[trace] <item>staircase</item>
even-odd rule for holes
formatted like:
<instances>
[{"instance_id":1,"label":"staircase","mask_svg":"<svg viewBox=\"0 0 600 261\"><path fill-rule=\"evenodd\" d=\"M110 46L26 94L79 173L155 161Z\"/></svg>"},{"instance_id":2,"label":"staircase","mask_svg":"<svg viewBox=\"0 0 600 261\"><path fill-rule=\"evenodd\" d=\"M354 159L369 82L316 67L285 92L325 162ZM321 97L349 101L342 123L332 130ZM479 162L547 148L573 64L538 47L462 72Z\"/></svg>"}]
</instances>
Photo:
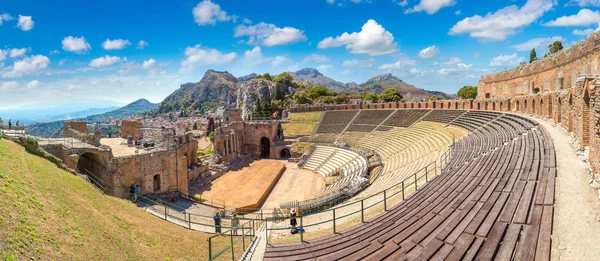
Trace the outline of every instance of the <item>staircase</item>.
<instances>
[{"instance_id":1,"label":"staircase","mask_svg":"<svg viewBox=\"0 0 600 261\"><path fill-rule=\"evenodd\" d=\"M244 254L239 261L244 261L261 260L263 259L266 248L267 235L265 231L266 231L266 223L263 223L259 230L256 232L256 236Z\"/></svg>"}]
</instances>

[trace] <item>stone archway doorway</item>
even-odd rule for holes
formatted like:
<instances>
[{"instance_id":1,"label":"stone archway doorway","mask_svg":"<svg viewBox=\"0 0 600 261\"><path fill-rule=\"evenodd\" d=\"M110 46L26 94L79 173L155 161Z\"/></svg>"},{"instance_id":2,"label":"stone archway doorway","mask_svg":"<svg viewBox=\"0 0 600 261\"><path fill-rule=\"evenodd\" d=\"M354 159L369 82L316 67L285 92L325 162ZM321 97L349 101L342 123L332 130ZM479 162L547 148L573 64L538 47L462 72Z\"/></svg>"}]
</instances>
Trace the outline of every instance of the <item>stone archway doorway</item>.
<instances>
[{"instance_id":1,"label":"stone archway doorway","mask_svg":"<svg viewBox=\"0 0 600 261\"><path fill-rule=\"evenodd\" d=\"M261 158L269 158L270 156L270 142L268 138L264 137L262 137L260 141L260 154Z\"/></svg>"},{"instance_id":2,"label":"stone archway doorway","mask_svg":"<svg viewBox=\"0 0 600 261\"><path fill-rule=\"evenodd\" d=\"M291 154L289 149L285 148L280 151L280 158L287 159L291 157Z\"/></svg>"},{"instance_id":3,"label":"stone archway doorway","mask_svg":"<svg viewBox=\"0 0 600 261\"><path fill-rule=\"evenodd\" d=\"M102 178L105 171L105 167L101 156L95 153L89 152L81 154L78 158L76 168L78 172L87 176L88 178L94 185L103 190L106 188L107 182L104 180Z\"/></svg>"}]
</instances>

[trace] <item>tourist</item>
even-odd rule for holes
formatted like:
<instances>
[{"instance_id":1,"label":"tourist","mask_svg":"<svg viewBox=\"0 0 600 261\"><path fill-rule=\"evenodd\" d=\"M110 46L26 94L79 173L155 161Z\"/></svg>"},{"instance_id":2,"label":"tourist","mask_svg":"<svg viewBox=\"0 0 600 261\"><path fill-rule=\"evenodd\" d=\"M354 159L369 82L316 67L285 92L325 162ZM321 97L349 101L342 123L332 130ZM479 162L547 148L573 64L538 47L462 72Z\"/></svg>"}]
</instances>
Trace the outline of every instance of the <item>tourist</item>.
<instances>
[{"instance_id":1,"label":"tourist","mask_svg":"<svg viewBox=\"0 0 600 261\"><path fill-rule=\"evenodd\" d=\"M239 225L239 218L238 218L236 213L233 213L231 221L232 231L233 229L233 235L237 235L237 228Z\"/></svg>"},{"instance_id":2,"label":"tourist","mask_svg":"<svg viewBox=\"0 0 600 261\"><path fill-rule=\"evenodd\" d=\"M172 194L172 202L175 202L173 203L177 202L177 197L178 199L177 195L177 191L174 191Z\"/></svg>"},{"instance_id":3,"label":"tourist","mask_svg":"<svg viewBox=\"0 0 600 261\"><path fill-rule=\"evenodd\" d=\"M134 194L135 188L133 184L131 184L131 186L129 188L130 198L132 202L135 202L134 198Z\"/></svg>"},{"instance_id":4,"label":"tourist","mask_svg":"<svg viewBox=\"0 0 600 261\"><path fill-rule=\"evenodd\" d=\"M221 233L221 219L219 215L219 210L217 213L216 211L214 218L213 216L215 227L215 233Z\"/></svg>"},{"instance_id":5,"label":"tourist","mask_svg":"<svg viewBox=\"0 0 600 261\"><path fill-rule=\"evenodd\" d=\"M140 191L139 185L135 185L134 192L134 197L133 195L134 201L133 201L134 203L137 202L138 195Z\"/></svg>"},{"instance_id":6,"label":"tourist","mask_svg":"<svg viewBox=\"0 0 600 261\"><path fill-rule=\"evenodd\" d=\"M290 224L292 228L295 228L297 225L297 221L295 217L297 216L296 209L292 208L294 209L291 209L290 214Z\"/></svg>"}]
</instances>

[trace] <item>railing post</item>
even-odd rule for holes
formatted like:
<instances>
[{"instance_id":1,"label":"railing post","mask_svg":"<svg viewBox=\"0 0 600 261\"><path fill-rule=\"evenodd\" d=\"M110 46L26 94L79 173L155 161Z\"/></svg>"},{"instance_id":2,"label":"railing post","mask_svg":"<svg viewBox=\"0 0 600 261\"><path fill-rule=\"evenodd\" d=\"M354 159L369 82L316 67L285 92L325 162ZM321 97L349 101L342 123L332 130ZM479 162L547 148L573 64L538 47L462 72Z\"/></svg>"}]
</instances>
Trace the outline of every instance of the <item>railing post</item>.
<instances>
[{"instance_id":1,"label":"railing post","mask_svg":"<svg viewBox=\"0 0 600 261\"><path fill-rule=\"evenodd\" d=\"M192 214L188 213L188 217L189 229L192 229L191 222L191 215Z\"/></svg>"},{"instance_id":2,"label":"railing post","mask_svg":"<svg viewBox=\"0 0 600 261\"><path fill-rule=\"evenodd\" d=\"M402 199L404 202L405 196L405 190L404 181L401 182L402 186Z\"/></svg>"},{"instance_id":3,"label":"railing post","mask_svg":"<svg viewBox=\"0 0 600 261\"><path fill-rule=\"evenodd\" d=\"M384 199L384 211L387 211L387 201L386 190L383 191Z\"/></svg>"},{"instance_id":4,"label":"railing post","mask_svg":"<svg viewBox=\"0 0 600 261\"><path fill-rule=\"evenodd\" d=\"M336 210L334 207L333 212L333 233L336 234Z\"/></svg>"},{"instance_id":5,"label":"railing post","mask_svg":"<svg viewBox=\"0 0 600 261\"><path fill-rule=\"evenodd\" d=\"M426 179L426 184L428 181L428 169L426 165L425 168L425 173L426 171L425 175Z\"/></svg>"},{"instance_id":6,"label":"railing post","mask_svg":"<svg viewBox=\"0 0 600 261\"><path fill-rule=\"evenodd\" d=\"M364 223L364 200L361 200L361 222Z\"/></svg>"},{"instance_id":7,"label":"railing post","mask_svg":"<svg viewBox=\"0 0 600 261\"><path fill-rule=\"evenodd\" d=\"M166 205L164 206L165 210L165 220L168 220L168 209Z\"/></svg>"},{"instance_id":8,"label":"railing post","mask_svg":"<svg viewBox=\"0 0 600 261\"><path fill-rule=\"evenodd\" d=\"M300 216L300 227L304 228L303 225L303 216ZM302 244L304 244L303 235L304 234L300 232L300 239Z\"/></svg>"},{"instance_id":9,"label":"railing post","mask_svg":"<svg viewBox=\"0 0 600 261\"><path fill-rule=\"evenodd\" d=\"M418 172L414 174L414 179L415 187L415 191L419 190L418 189L417 178L417 174Z\"/></svg>"},{"instance_id":10,"label":"railing post","mask_svg":"<svg viewBox=\"0 0 600 261\"><path fill-rule=\"evenodd\" d=\"M244 251L246 249L245 246L245 238L244 225L242 225L242 243Z\"/></svg>"},{"instance_id":11,"label":"railing post","mask_svg":"<svg viewBox=\"0 0 600 261\"><path fill-rule=\"evenodd\" d=\"M211 244L212 237L209 237L209 244L208 248L209 260L212 260L212 242Z\"/></svg>"},{"instance_id":12,"label":"railing post","mask_svg":"<svg viewBox=\"0 0 600 261\"><path fill-rule=\"evenodd\" d=\"M233 230L230 230L230 239L232 254L232 260L235 260L234 250L235 246L234 248L233 237Z\"/></svg>"}]
</instances>

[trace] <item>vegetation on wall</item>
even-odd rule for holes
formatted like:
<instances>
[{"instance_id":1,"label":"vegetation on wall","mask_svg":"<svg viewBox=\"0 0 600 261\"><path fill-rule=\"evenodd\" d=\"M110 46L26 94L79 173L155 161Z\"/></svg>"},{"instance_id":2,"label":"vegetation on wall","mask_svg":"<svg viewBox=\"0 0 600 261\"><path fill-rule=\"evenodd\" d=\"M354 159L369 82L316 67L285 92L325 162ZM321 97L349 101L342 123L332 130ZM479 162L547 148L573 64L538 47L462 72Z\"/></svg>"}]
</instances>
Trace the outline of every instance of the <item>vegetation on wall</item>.
<instances>
[{"instance_id":1,"label":"vegetation on wall","mask_svg":"<svg viewBox=\"0 0 600 261\"><path fill-rule=\"evenodd\" d=\"M464 86L457 92L457 96L466 99L475 99L477 96L477 86Z\"/></svg>"}]
</instances>

